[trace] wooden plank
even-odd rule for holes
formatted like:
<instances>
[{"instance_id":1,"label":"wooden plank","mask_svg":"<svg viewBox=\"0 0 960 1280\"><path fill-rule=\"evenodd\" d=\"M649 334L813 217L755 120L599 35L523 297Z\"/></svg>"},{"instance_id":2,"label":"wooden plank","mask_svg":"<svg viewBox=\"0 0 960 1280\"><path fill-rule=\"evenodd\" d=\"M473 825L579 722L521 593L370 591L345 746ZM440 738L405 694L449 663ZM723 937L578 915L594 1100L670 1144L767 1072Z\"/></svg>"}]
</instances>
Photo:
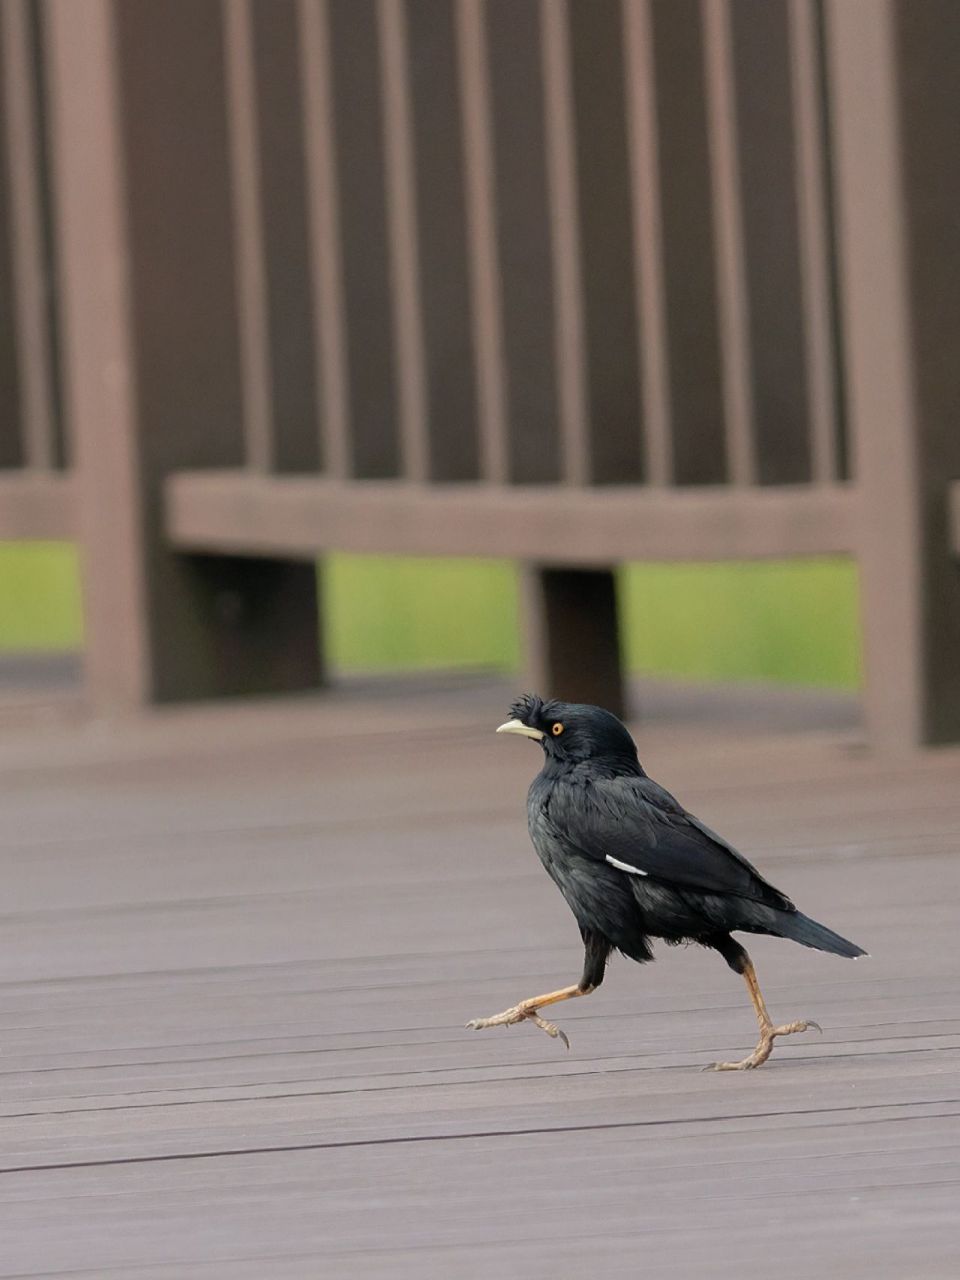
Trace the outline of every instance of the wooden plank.
<instances>
[{"instance_id":1,"label":"wooden plank","mask_svg":"<svg viewBox=\"0 0 960 1280\"><path fill-rule=\"evenodd\" d=\"M862 1169L851 1172L841 1163L835 1179L804 1187L802 1163L793 1167L792 1195L777 1180L767 1190L751 1176L750 1143L736 1142L729 1176L749 1178L732 1205L717 1172L697 1181L685 1196L681 1174L672 1174L652 1196L623 1167L623 1153L583 1146L573 1164L589 1183L582 1197L586 1232L574 1233L561 1193L548 1176L549 1165L570 1162L569 1145L531 1138L492 1155L482 1140L454 1152L388 1151L381 1157L239 1159L225 1162L213 1187L199 1168L185 1174L180 1192L154 1177L141 1178L132 1192L119 1174L81 1183L86 1194L76 1203L47 1202L41 1193L19 1211L27 1239L43 1241L42 1255L51 1267L68 1269L71 1249L98 1261L96 1275L146 1280L151 1276L259 1280L266 1265L277 1280L305 1280L326 1270L379 1280L386 1272L401 1279L490 1273L546 1277L545 1258L563 1253L563 1267L611 1280L626 1254L640 1253L663 1275L678 1264L729 1279L737 1274L732 1258L757 1269L776 1251L799 1255L825 1273L838 1264L855 1280L911 1274L917 1257L930 1275L950 1276L949 1194L955 1170L948 1154L945 1168L932 1161L927 1173L933 1184L924 1188L916 1172L906 1170L885 1195ZM378 1233L361 1217L359 1188L369 1181L393 1187L409 1182L414 1159L423 1194L391 1193L389 1214L381 1208ZM589 1171L598 1166L618 1174L616 1189L599 1188ZM536 1215L537 1229L523 1221L520 1204ZM90 1248L91 1222L99 1228L100 1247ZM307 1188L311 1183L320 1190L311 1213ZM816 1235L802 1228L804 1214L818 1225ZM483 1213L495 1231L490 1239L477 1217ZM64 1226L63 1244L56 1248L58 1214ZM877 1163L883 1175L891 1176L890 1157ZM656 1184L656 1166L643 1166L643 1174ZM469 1195L476 1210L464 1217L463 1200ZM645 1205L640 1214L628 1199L630 1192ZM27 1268L30 1258L19 1248L15 1259ZM163 1260L130 1266L129 1257ZM872 1272L858 1263L871 1255ZM342 1188L354 1190L354 1208ZM431 1232L428 1205L436 1209Z\"/></svg>"},{"instance_id":2,"label":"wooden plank","mask_svg":"<svg viewBox=\"0 0 960 1280\"><path fill-rule=\"evenodd\" d=\"M522 799L540 752L493 736L514 689L501 679L455 684L430 679L353 683L332 701L297 699L132 718L94 735L83 722L0 733L5 891L0 946L3 1100L0 1117L0 1228L11 1273L74 1272L106 1277L308 1277L326 1273L409 1278L498 1272L548 1277L560 1267L612 1280L635 1253L658 1275L704 1273L734 1280L780 1251L789 1280L811 1271L877 1280L952 1275L960 1156L960 1034L950 957L960 811L960 756L951 750L880 762L832 731L798 731L793 714L764 727L756 691L741 710L689 689L682 721L646 721L640 739L645 765L701 817L735 841L803 906L869 946L874 956L853 964L768 938L750 942L773 1013L819 1017L825 1033L781 1045L763 1072L719 1077L697 1067L748 1046L756 1029L739 981L700 948L659 950L656 965L613 964L601 990L564 1013L568 1054L530 1027L477 1035L461 1023L571 974L580 960L577 927L528 847Z\"/></svg>"},{"instance_id":3,"label":"wooden plank","mask_svg":"<svg viewBox=\"0 0 960 1280\"><path fill-rule=\"evenodd\" d=\"M515 486L499 491L480 486L345 485L290 477L267 480L239 473L198 472L173 476L167 486L167 531L176 546L248 553L287 551L305 556L327 548L376 553L504 556L554 564L605 565L625 559L680 560L770 557L848 552L858 544L853 491L842 488L776 488L737 494L722 487L679 492L605 486L602 492L565 493L554 487Z\"/></svg>"},{"instance_id":4,"label":"wooden plank","mask_svg":"<svg viewBox=\"0 0 960 1280\"><path fill-rule=\"evenodd\" d=\"M56 474L0 470L0 540L23 539L74 539L78 532L75 485L70 478Z\"/></svg>"}]
</instances>

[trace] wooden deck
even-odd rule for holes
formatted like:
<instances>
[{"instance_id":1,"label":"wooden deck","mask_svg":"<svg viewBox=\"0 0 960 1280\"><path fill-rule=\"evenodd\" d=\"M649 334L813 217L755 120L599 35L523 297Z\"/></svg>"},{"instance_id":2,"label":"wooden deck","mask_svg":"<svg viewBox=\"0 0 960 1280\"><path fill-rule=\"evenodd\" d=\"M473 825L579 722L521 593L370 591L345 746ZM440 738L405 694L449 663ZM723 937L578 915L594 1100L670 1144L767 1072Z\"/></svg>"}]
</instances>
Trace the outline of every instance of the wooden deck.
<instances>
[{"instance_id":1,"label":"wooden deck","mask_svg":"<svg viewBox=\"0 0 960 1280\"><path fill-rule=\"evenodd\" d=\"M358 685L324 699L166 712L112 727L22 702L0 720L2 923L0 930L0 1275L285 1280L289 1277L547 1278L745 1276L936 1280L960 1274L960 753L952 750L881 762L866 752L844 703L678 698L637 731L648 769L742 848L807 910L868 947L873 957L852 963L762 938L752 948L774 1016L818 1018L825 1032L782 1045L764 1070L745 1076L699 1073L699 1064L748 1050L756 1028L743 989L718 958L695 949L669 951L645 969L617 960L601 992L560 1012L570 1052L528 1027L472 1033L463 1022L578 976L578 932L527 843L522 798L539 756L532 744L494 739L510 691L494 681L437 681L402 686Z\"/></svg>"}]
</instances>

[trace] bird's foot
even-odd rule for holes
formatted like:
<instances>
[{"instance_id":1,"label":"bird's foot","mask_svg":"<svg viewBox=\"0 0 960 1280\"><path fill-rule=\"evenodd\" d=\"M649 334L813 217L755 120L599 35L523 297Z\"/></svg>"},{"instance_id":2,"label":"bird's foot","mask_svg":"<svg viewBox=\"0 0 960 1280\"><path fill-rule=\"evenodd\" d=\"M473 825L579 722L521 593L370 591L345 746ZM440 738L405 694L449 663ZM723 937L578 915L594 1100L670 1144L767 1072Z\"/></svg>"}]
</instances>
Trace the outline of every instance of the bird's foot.
<instances>
[{"instance_id":1,"label":"bird's foot","mask_svg":"<svg viewBox=\"0 0 960 1280\"><path fill-rule=\"evenodd\" d=\"M522 1003L491 1017L474 1019L465 1024L468 1028L478 1030L496 1026L509 1026L525 1021L532 1022L552 1038L559 1038L569 1050L569 1040L565 1033L555 1024L544 1019L539 1013L536 1007Z\"/></svg>"},{"instance_id":2,"label":"bird's foot","mask_svg":"<svg viewBox=\"0 0 960 1280\"><path fill-rule=\"evenodd\" d=\"M769 1024L762 1027L759 1041L754 1051L743 1060L736 1062L717 1062L706 1065L702 1070L729 1071L751 1070L759 1067L769 1058L776 1037L799 1033L812 1029L821 1033L822 1029L818 1023L812 1020L801 1020L778 1027Z\"/></svg>"}]
</instances>

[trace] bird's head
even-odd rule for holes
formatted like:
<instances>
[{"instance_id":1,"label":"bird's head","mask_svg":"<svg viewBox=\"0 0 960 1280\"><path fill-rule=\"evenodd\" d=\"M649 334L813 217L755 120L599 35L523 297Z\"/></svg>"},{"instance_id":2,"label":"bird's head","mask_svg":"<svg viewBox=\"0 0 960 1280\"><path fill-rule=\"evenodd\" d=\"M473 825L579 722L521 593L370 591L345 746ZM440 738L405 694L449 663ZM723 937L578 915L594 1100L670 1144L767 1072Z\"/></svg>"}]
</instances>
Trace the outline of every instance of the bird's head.
<instances>
[{"instance_id":1,"label":"bird's head","mask_svg":"<svg viewBox=\"0 0 960 1280\"><path fill-rule=\"evenodd\" d=\"M512 704L508 720L497 728L496 733L512 733L532 738L540 743L549 760L567 763L576 763L587 760L602 761L617 766L616 771L640 772L635 744L624 724L612 713L596 706L555 700L545 701L535 694L525 694Z\"/></svg>"}]
</instances>

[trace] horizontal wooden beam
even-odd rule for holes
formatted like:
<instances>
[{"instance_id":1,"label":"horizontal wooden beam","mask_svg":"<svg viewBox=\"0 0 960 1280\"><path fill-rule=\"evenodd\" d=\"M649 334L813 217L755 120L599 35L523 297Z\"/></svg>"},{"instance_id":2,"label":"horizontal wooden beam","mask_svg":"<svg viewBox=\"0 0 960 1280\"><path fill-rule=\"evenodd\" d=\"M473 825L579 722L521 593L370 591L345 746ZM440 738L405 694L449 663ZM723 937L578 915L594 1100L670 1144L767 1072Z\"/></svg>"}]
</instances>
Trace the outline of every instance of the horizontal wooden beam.
<instances>
[{"instance_id":1,"label":"horizontal wooden beam","mask_svg":"<svg viewBox=\"0 0 960 1280\"><path fill-rule=\"evenodd\" d=\"M266 477L239 471L178 473L166 481L167 536L179 548L216 553L308 556L331 549L357 553L507 557L545 564L601 565L630 560L713 560L767 558L851 552L856 540L854 493L844 486L754 489L708 488L672 490L608 487L588 490L547 486L419 485L401 482L344 482L304 477Z\"/></svg>"},{"instance_id":2,"label":"horizontal wooden beam","mask_svg":"<svg viewBox=\"0 0 960 1280\"><path fill-rule=\"evenodd\" d=\"M77 535L77 526L73 483L69 475L25 470L0 471L0 540L27 540L72 539Z\"/></svg>"}]
</instances>

